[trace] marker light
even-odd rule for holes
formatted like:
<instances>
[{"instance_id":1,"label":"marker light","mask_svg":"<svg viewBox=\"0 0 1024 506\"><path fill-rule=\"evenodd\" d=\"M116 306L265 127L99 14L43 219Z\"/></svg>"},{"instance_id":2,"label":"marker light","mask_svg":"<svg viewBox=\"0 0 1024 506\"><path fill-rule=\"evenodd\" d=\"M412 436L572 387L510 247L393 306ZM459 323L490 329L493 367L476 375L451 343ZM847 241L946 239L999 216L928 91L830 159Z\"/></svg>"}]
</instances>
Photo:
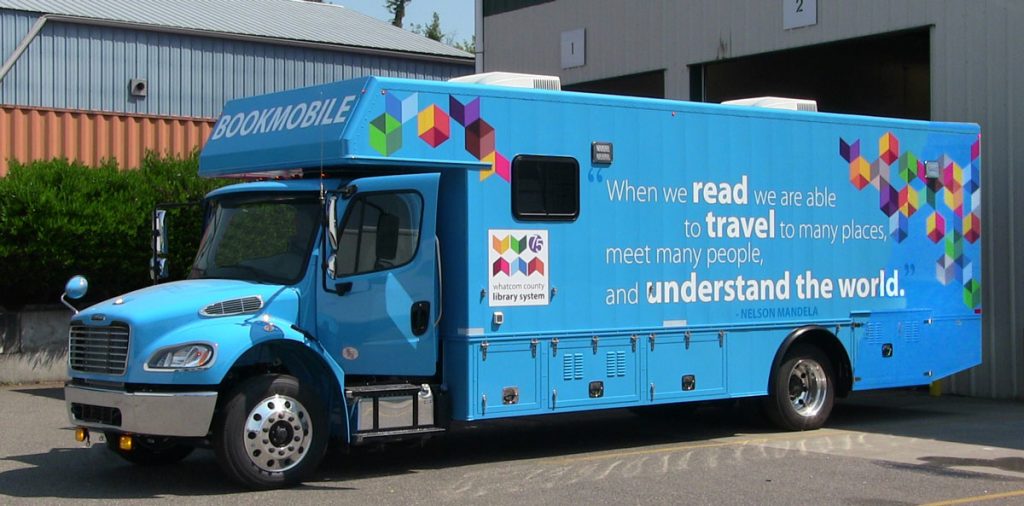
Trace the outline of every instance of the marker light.
<instances>
[{"instance_id":1,"label":"marker light","mask_svg":"<svg viewBox=\"0 0 1024 506\"><path fill-rule=\"evenodd\" d=\"M85 442L88 438L88 429L81 427L77 427L75 430L75 440L80 443Z\"/></svg>"},{"instance_id":2,"label":"marker light","mask_svg":"<svg viewBox=\"0 0 1024 506\"><path fill-rule=\"evenodd\" d=\"M191 369L202 368L210 364L213 356L213 349L210 345L194 343L172 348L163 349L154 354L147 364L147 368L152 369Z\"/></svg>"},{"instance_id":3,"label":"marker light","mask_svg":"<svg viewBox=\"0 0 1024 506\"><path fill-rule=\"evenodd\" d=\"M119 448L124 451L131 451L133 448L133 439L131 435L121 435L119 438Z\"/></svg>"}]
</instances>

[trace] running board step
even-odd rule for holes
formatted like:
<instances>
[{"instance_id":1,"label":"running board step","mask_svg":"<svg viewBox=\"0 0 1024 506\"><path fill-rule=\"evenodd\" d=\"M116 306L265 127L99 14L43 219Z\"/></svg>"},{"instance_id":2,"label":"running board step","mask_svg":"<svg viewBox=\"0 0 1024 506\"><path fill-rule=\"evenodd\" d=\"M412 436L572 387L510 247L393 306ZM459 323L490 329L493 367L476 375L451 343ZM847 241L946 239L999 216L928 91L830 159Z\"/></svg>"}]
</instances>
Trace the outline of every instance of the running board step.
<instances>
[{"instance_id":1,"label":"running board step","mask_svg":"<svg viewBox=\"0 0 1024 506\"><path fill-rule=\"evenodd\" d=\"M352 444L362 444L372 442L379 442L393 440L423 438L445 432L445 428L435 427L418 427L420 428L402 429L354 434L352 438Z\"/></svg>"},{"instance_id":2,"label":"running board step","mask_svg":"<svg viewBox=\"0 0 1024 506\"><path fill-rule=\"evenodd\" d=\"M435 406L433 390L429 384L417 385L403 383L393 384L346 387L345 392L351 411L354 415L352 426L353 437L372 434L392 434L403 437L405 431L436 430L435 419Z\"/></svg>"}]
</instances>

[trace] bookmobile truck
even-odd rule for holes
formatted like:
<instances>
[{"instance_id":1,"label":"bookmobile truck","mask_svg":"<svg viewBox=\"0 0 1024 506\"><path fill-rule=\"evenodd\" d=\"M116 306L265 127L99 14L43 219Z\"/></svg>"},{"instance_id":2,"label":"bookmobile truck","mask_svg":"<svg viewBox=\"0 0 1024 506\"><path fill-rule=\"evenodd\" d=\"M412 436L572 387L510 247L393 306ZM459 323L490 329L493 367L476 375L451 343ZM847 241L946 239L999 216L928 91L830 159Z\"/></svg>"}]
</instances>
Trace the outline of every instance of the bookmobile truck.
<instances>
[{"instance_id":1,"label":"bookmobile truck","mask_svg":"<svg viewBox=\"0 0 1024 506\"><path fill-rule=\"evenodd\" d=\"M195 447L212 448L227 476L253 489L289 486L311 475L328 447L435 436L455 422L760 396L769 418L786 430L808 430L823 426L837 397L853 391L927 384L981 362L980 137L978 125L902 120L754 107L632 98L467 83L366 78L229 101L199 159L203 177L259 175L261 179L223 187L206 196L204 233L188 279L138 290L79 311L70 320L67 408L79 441L102 432L110 449L136 464L179 461ZM155 271L165 268L166 239L163 213L154 216ZM88 284L79 276L68 282L66 297L81 298Z\"/></svg>"}]
</instances>

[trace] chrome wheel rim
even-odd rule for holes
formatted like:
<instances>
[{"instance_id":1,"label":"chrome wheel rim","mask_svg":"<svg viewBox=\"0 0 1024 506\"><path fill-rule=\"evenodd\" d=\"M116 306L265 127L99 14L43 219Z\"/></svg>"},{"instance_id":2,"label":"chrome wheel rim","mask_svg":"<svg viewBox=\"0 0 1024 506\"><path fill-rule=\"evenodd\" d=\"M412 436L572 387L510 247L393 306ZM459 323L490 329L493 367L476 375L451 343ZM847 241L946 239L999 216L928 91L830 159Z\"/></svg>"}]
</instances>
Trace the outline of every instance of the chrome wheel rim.
<instances>
[{"instance_id":1,"label":"chrome wheel rim","mask_svg":"<svg viewBox=\"0 0 1024 506\"><path fill-rule=\"evenodd\" d=\"M304 406L292 397L275 395L261 401L249 412L242 436L249 460L257 467L268 472L281 472L289 470L299 464L308 452L313 434L313 426L308 412Z\"/></svg>"},{"instance_id":2,"label":"chrome wheel rim","mask_svg":"<svg viewBox=\"0 0 1024 506\"><path fill-rule=\"evenodd\" d=\"M790 372L788 388L790 401L797 414L804 417L814 417L822 410L827 396L828 380L823 367L813 360L802 359L796 362Z\"/></svg>"}]
</instances>

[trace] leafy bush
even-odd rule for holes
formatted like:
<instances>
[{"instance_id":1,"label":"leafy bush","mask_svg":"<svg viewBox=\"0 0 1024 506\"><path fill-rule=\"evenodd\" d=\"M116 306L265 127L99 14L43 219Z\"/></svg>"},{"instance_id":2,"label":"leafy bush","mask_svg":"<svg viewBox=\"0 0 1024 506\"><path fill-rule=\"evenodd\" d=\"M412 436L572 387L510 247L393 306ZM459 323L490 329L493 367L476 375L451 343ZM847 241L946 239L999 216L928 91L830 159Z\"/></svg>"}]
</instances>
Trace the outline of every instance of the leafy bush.
<instances>
[{"instance_id":1,"label":"leafy bush","mask_svg":"<svg viewBox=\"0 0 1024 506\"><path fill-rule=\"evenodd\" d=\"M113 161L96 168L61 159L23 164L12 162L7 176L0 179L0 306L15 308L27 304L50 304L57 302L67 279L76 274L86 275L90 282L88 301L93 302L149 285L149 265L151 253L151 215L157 203L198 201L209 191L232 181L198 178L198 158L196 154L184 159L159 156L149 153L138 170L119 170ZM184 278L192 261L201 234L201 211L197 205L168 212L171 279Z\"/></svg>"}]
</instances>

